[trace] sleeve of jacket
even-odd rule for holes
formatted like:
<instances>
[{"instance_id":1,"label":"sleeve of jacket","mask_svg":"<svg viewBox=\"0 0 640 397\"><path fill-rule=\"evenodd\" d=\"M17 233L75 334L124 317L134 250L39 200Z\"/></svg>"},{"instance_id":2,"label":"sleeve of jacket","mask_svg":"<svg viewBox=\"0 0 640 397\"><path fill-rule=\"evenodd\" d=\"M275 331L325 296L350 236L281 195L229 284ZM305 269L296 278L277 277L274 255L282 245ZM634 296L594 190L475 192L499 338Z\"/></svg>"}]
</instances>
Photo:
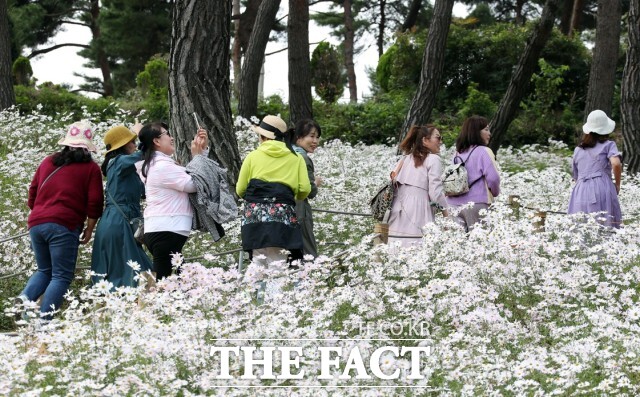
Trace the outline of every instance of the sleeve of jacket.
<instances>
[{"instance_id":1,"label":"sleeve of jacket","mask_svg":"<svg viewBox=\"0 0 640 397\"><path fill-rule=\"evenodd\" d=\"M236 185L236 192L239 197L243 198L248 186L250 175L251 162L251 158L249 154L242 163L241 167Z\"/></svg>"},{"instance_id":2,"label":"sleeve of jacket","mask_svg":"<svg viewBox=\"0 0 640 397\"><path fill-rule=\"evenodd\" d=\"M444 208L448 207L447 201L444 192L442 179L443 167L439 156L435 155L429 155L427 159L428 163L428 185L429 197L432 202L435 202Z\"/></svg>"},{"instance_id":3,"label":"sleeve of jacket","mask_svg":"<svg viewBox=\"0 0 640 397\"><path fill-rule=\"evenodd\" d=\"M119 156L120 160L120 168L117 173L121 176L124 176L136 172L135 163L139 161L143 160L142 151L137 151L132 154Z\"/></svg>"},{"instance_id":4,"label":"sleeve of jacket","mask_svg":"<svg viewBox=\"0 0 640 397\"><path fill-rule=\"evenodd\" d=\"M315 173L313 161L305 154L306 155L303 155L305 162L307 170L308 178L310 183L311 189L309 195L306 197L309 199L313 199L317 194L318 189L315 183Z\"/></svg>"},{"instance_id":5,"label":"sleeve of jacket","mask_svg":"<svg viewBox=\"0 0 640 397\"><path fill-rule=\"evenodd\" d=\"M33 209L36 197L37 197L40 171L42 166L42 162L38 167L32 179L31 183L29 187L27 204L30 209Z\"/></svg>"},{"instance_id":6,"label":"sleeve of jacket","mask_svg":"<svg viewBox=\"0 0 640 397\"><path fill-rule=\"evenodd\" d=\"M101 171L97 164L93 163L90 171L88 187L87 204L87 215L89 218L96 219L102 215L104 203L103 183Z\"/></svg>"},{"instance_id":7,"label":"sleeve of jacket","mask_svg":"<svg viewBox=\"0 0 640 397\"><path fill-rule=\"evenodd\" d=\"M500 178L497 164L495 160L495 156L490 148L485 147L487 155L482 157L482 167L484 171L483 173L486 179L486 182L489 189L494 197L498 196L500 192Z\"/></svg>"},{"instance_id":8,"label":"sleeve of jacket","mask_svg":"<svg viewBox=\"0 0 640 397\"><path fill-rule=\"evenodd\" d=\"M298 187L296 195L296 200L303 200L308 197L308 196L311 191L311 185L309 180L309 176L307 171L307 167L304 160L303 160L302 156L298 156Z\"/></svg>"}]
</instances>

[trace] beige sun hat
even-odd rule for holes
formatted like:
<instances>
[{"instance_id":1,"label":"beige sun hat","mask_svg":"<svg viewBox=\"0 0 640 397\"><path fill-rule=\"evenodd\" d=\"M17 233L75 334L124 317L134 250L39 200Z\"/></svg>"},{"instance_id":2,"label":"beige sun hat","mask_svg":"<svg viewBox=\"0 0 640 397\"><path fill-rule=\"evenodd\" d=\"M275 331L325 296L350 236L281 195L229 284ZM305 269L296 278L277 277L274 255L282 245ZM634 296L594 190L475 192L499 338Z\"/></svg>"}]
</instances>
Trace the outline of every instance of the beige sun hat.
<instances>
[{"instance_id":1,"label":"beige sun hat","mask_svg":"<svg viewBox=\"0 0 640 397\"><path fill-rule=\"evenodd\" d=\"M127 128L125 126L119 125L108 130L103 139L107 149L107 153L117 149L125 145L135 139L137 135Z\"/></svg>"},{"instance_id":2,"label":"beige sun hat","mask_svg":"<svg viewBox=\"0 0 640 397\"><path fill-rule=\"evenodd\" d=\"M583 126L583 132L586 134L594 133L600 135L607 135L611 133L615 128L616 123L608 117L604 111L600 110L594 110L589 114L587 118L587 122Z\"/></svg>"},{"instance_id":3,"label":"beige sun hat","mask_svg":"<svg viewBox=\"0 0 640 397\"><path fill-rule=\"evenodd\" d=\"M97 147L92 143L93 133L93 127L88 120L81 120L70 125L66 134L58 143L59 145L83 148L95 153L97 152Z\"/></svg>"},{"instance_id":4,"label":"beige sun hat","mask_svg":"<svg viewBox=\"0 0 640 397\"><path fill-rule=\"evenodd\" d=\"M268 115L264 117L259 126L253 126L251 127L254 131L263 136L270 139L276 139L276 133L285 133L287 130L287 126L286 122L279 117L272 115Z\"/></svg>"}]
</instances>

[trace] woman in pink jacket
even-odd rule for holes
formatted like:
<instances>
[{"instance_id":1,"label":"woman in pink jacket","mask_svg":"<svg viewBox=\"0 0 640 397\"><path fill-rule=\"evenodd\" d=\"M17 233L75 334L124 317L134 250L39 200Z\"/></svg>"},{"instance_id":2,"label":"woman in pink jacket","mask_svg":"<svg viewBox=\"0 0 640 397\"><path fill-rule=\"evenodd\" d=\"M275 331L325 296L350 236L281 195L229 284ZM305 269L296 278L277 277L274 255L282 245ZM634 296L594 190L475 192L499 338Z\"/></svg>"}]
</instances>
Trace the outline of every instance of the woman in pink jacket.
<instances>
[{"instance_id":1,"label":"woman in pink jacket","mask_svg":"<svg viewBox=\"0 0 640 397\"><path fill-rule=\"evenodd\" d=\"M196 192L196 188L190 175L172 157L175 152L175 142L169 133L167 124L159 122L145 124L139 133L140 143L139 147L143 153L143 161L136 163L136 169L145 185L146 197L147 204L144 213L144 241L153 257L153 267L158 280L170 276L172 271L171 254L180 253L192 229L193 210L187 194ZM207 155L207 135L205 129L199 129L191 144L191 151L192 157L200 154Z\"/></svg>"},{"instance_id":2,"label":"woman in pink jacket","mask_svg":"<svg viewBox=\"0 0 640 397\"><path fill-rule=\"evenodd\" d=\"M447 204L441 177L442 173L441 159L439 155L442 138L439 130L434 125L413 125L399 146L405 154L397 164L390 177L398 184L397 191L393 201L389 222L389 234L396 237L389 237L389 244L399 241L403 247L422 242L422 229L427 223L434 222L436 207L445 208Z\"/></svg>"}]
</instances>

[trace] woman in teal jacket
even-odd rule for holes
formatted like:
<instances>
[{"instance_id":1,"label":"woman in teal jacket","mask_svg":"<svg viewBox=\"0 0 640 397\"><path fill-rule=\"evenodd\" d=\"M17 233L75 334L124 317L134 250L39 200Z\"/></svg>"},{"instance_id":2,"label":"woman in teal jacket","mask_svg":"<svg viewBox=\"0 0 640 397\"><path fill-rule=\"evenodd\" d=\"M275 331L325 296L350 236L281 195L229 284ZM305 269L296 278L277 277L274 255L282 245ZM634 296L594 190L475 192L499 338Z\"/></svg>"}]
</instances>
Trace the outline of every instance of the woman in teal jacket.
<instances>
[{"instance_id":1,"label":"woman in teal jacket","mask_svg":"<svg viewBox=\"0 0 640 397\"><path fill-rule=\"evenodd\" d=\"M107 177L106 190L106 208L97 226L92 255L92 271L97 274L92 277L92 282L96 283L104 279L112 283L114 287L127 286L137 286L135 278L136 272L142 273L152 268L151 261L141 246L135 239L129 220L141 217L140 201L144 194L144 186L137 174L134 164L142 159L141 151L136 151L136 142L137 135L123 126L116 126L108 131L104 137L104 141L108 150L101 168L103 175ZM137 270L129 266L130 261L138 263Z\"/></svg>"}]
</instances>

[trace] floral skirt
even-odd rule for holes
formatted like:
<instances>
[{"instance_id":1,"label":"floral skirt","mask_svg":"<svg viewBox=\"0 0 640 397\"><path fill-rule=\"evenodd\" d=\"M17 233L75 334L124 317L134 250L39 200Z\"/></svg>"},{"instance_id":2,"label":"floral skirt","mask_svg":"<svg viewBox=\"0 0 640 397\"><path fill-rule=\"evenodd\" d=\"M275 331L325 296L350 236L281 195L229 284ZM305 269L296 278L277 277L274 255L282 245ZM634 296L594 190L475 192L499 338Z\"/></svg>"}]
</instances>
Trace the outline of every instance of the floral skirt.
<instances>
[{"instance_id":1,"label":"floral skirt","mask_svg":"<svg viewBox=\"0 0 640 397\"><path fill-rule=\"evenodd\" d=\"M241 235L243 251L269 247L278 247L290 250L299 249L300 251L303 247L302 232L296 214L294 205L278 203L256 203L246 202L243 209L243 213L241 223Z\"/></svg>"}]
</instances>

